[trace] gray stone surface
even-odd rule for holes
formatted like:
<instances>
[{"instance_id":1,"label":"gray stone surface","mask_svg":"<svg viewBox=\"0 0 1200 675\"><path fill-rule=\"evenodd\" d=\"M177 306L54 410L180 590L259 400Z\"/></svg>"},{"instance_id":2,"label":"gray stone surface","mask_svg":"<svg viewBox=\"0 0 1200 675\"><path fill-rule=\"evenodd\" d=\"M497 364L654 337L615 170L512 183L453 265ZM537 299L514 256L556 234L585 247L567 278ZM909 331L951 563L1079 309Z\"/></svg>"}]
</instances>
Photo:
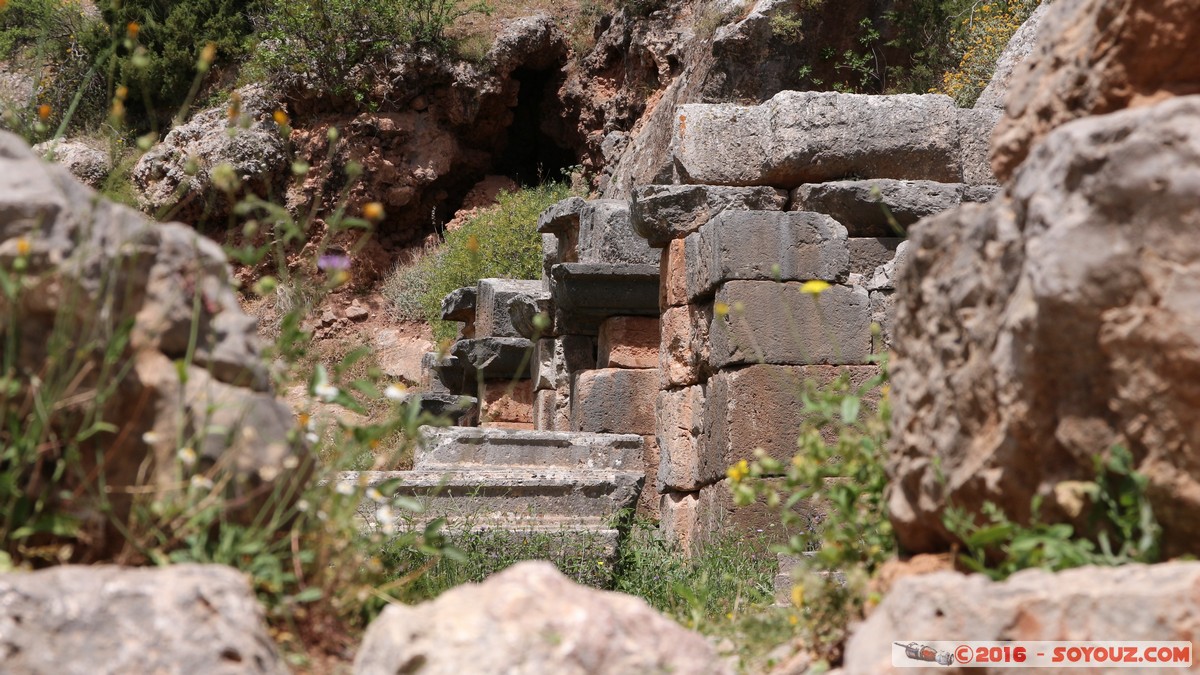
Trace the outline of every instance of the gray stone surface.
<instances>
[{"instance_id":1,"label":"gray stone surface","mask_svg":"<svg viewBox=\"0 0 1200 675\"><path fill-rule=\"evenodd\" d=\"M100 188L112 169L111 155L96 143L83 140L69 139L57 139L33 145L33 151L41 155L46 159L64 166L74 177L90 187Z\"/></svg>"},{"instance_id":2,"label":"gray stone surface","mask_svg":"<svg viewBox=\"0 0 1200 675\"><path fill-rule=\"evenodd\" d=\"M726 104L683 104L676 109L673 149L675 163L685 183L741 186L764 185L785 188L857 175L867 178L923 179L958 183L962 176L956 109L950 98L939 95L874 96L828 92L783 91L757 107Z\"/></svg>"},{"instance_id":3,"label":"gray stone surface","mask_svg":"<svg viewBox=\"0 0 1200 675\"><path fill-rule=\"evenodd\" d=\"M559 234L578 231L580 223L580 213L586 201L580 197L570 197L551 206L541 213L538 220L538 232L545 234Z\"/></svg>"},{"instance_id":4,"label":"gray stone surface","mask_svg":"<svg viewBox=\"0 0 1200 675\"><path fill-rule=\"evenodd\" d=\"M121 675L133 673L240 675L259 674L282 675L289 672L267 632L264 613L245 575L225 566L184 564L161 568L130 569L113 566L61 566L34 572L0 574L0 668L3 672L52 675Z\"/></svg>"},{"instance_id":5,"label":"gray stone surface","mask_svg":"<svg viewBox=\"0 0 1200 675\"><path fill-rule=\"evenodd\" d=\"M538 357L535 363L533 375L535 382L535 389L570 389L571 374L596 367L596 350L594 338L587 336L570 335L552 339L546 338L538 341Z\"/></svg>"},{"instance_id":6,"label":"gray stone surface","mask_svg":"<svg viewBox=\"0 0 1200 675\"><path fill-rule=\"evenodd\" d=\"M956 539L943 527L942 513L948 503L977 514L989 500L1016 520L1027 519L1033 497L1043 497L1041 518L1088 525L1068 493L1054 490L1062 481L1095 479L1094 457L1117 444L1128 447L1149 484L1146 492L1162 529L1166 553L1200 553L1200 466L1192 459L1200 455L1200 392L1195 374L1200 366L1200 240L1194 236L1200 225L1200 96L1187 96L1149 106L1071 121L1050 132L1022 165L1007 193L982 206L969 204L915 226L907 264L896 285L893 435L889 463L889 511L902 546L916 552L944 550Z\"/></svg>"},{"instance_id":7,"label":"gray stone surface","mask_svg":"<svg viewBox=\"0 0 1200 675\"><path fill-rule=\"evenodd\" d=\"M898 248L905 239L894 237L850 237L847 241L850 263L850 273L864 275L868 277L874 274L876 268L889 262L895 257Z\"/></svg>"},{"instance_id":8,"label":"gray stone surface","mask_svg":"<svg viewBox=\"0 0 1200 675\"><path fill-rule=\"evenodd\" d=\"M505 338L523 337L513 325L509 309L509 303L518 296L525 295L539 297L544 295L541 282L537 281L488 278L479 280L475 316L475 337L480 338L494 337Z\"/></svg>"},{"instance_id":9,"label":"gray stone surface","mask_svg":"<svg viewBox=\"0 0 1200 675\"><path fill-rule=\"evenodd\" d=\"M657 421L656 436L660 451L656 488L659 493L674 491L694 491L717 480L724 475L727 467L719 463L723 458L704 453L700 446L704 436L704 411L706 391L704 385L694 385L684 388L660 391L657 400ZM711 464L715 458L717 465Z\"/></svg>"},{"instance_id":10,"label":"gray stone surface","mask_svg":"<svg viewBox=\"0 0 1200 675\"><path fill-rule=\"evenodd\" d=\"M630 210L628 202L620 200L594 200L586 202L580 214L579 243L579 261L585 263L630 264L658 264L660 255L634 230L630 218Z\"/></svg>"},{"instance_id":11,"label":"gray stone surface","mask_svg":"<svg viewBox=\"0 0 1200 675\"><path fill-rule=\"evenodd\" d=\"M1001 116L1001 111L990 107L959 110L958 125L960 140L962 171L962 182L971 185L995 185L997 181L991 168L989 155L992 133Z\"/></svg>"},{"instance_id":12,"label":"gray stone surface","mask_svg":"<svg viewBox=\"0 0 1200 675\"><path fill-rule=\"evenodd\" d=\"M850 271L846 228L825 214L804 212L726 211L686 238L687 292L691 302L708 297L721 283L733 280L809 280L844 281Z\"/></svg>"},{"instance_id":13,"label":"gray stone surface","mask_svg":"<svg viewBox=\"0 0 1200 675\"><path fill-rule=\"evenodd\" d=\"M422 382L431 393L440 394L449 394L451 385L458 389L462 384L462 367L457 358L447 354L440 355L436 352L427 352L422 355L421 365L422 371Z\"/></svg>"},{"instance_id":14,"label":"gray stone surface","mask_svg":"<svg viewBox=\"0 0 1200 675\"><path fill-rule=\"evenodd\" d=\"M531 368L533 343L525 338L480 338L456 341L451 349L451 355L458 359L458 363L462 368L464 380L468 387L473 386L477 378L476 372L482 371L482 379L495 380L528 379L531 375ZM451 387L451 392L460 393L461 389L456 391Z\"/></svg>"},{"instance_id":15,"label":"gray stone surface","mask_svg":"<svg viewBox=\"0 0 1200 675\"><path fill-rule=\"evenodd\" d=\"M716 294L716 301L730 308L726 316L714 316L710 331L711 347L710 361L714 368L723 368L731 365L761 363L802 365L807 364L863 364L871 352L870 313L868 292L864 289L833 285L818 296L802 292L800 283L733 281L725 284Z\"/></svg>"},{"instance_id":16,"label":"gray stone surface","mask_svg":"<svg viewBox=\"0 0 1200 675\"><path fill-rule=\"evenodd\" d=\"M1194 641L1195 626L1200 623L1200 606L1194 589L1200 584L1200 562L1173 562L1155 565L1135 564L1109 568L1085 567L1054 573L1038 569L1023 570L1000 582L992 582L984 576L942 572L901 578L867 620L853 631L846 647L845 675L870 675L892 671L892 641L923 636L946 641L1049 641L1058 640L1101 641L1119 639L1123 641ZM973 667L972 673L1010 673L1010 667ZM934 665L905 672L922 673L946 672L946 668ZM1104 672L1122 672L1097 668Z\"/></svg>"},{"instance_id":17,"label":"gray stone surface","mask_svg":"<svg viewBox=\"0 0 1200 675\"><path fill-rule=\"evenodd\" d=\"M512 326L520 336L530 339L537 339L544 336L551 336L556 335L553 324L554 312L549 290L542 289L536 292L525 292L512 297L508 305L509 319ZM537 315L543 315L545 323L542 328L538 328L536 319ZM542 288L539 281L537 287Z\"/></svg>"},{"instance_id":18,"label":"gray stone surface","mask_svg":"<svg viewBox=\"0 0 1200 675\"><path fill-rule=\"evenodd\" d=\"M441 319L449 321L474 323L476 314L478 286L469 286L456 289L445 296L442 301L441 308Z\"/></svg>"},{"instance_id":19,"label":"gray stone surface","mask_svg":"<svg viewBox=\"0 0 1200 675\"><path fill-rule=\"evenodd\" d=\"M925 180L874 179L870 180L838 181L802 185L792 191L790 209L798 211L812 211L826 214L845 226L850 237L902 237L906 228L922 218L952 208L963 201L964 186L959 183L942 183Z\"/></svg>"},{"instance_id":20,"label":"gray stone surface","mask_svg":"<svg viewBox=\"0 0 1200 675\"><path fill-rule=\"evenodd\" d=\"M598 369L584 371L577 376L573 387L571 418L572 429L577 431L655 435L655 402L658 391L658 374L656 369Z\"/></svg>"},{"instance_id":21,"label":"gray stone surface","mask_svg":"<svg viewBox=\"0 0 1200 675\"><path fill-rule=\"evenodd\" d=\"M1037 39L1039 26L1051 4L1050 2L1042 2L1010 39L997 61L991 80L974 104L975 109L993 109L1003 111L1004 101L1012 75L1031 54Z\"/></svg>"},{"instance_id":22,"label":"gray stone surface","mask_svg":"<svg viewBox=\"0 0 1200 675\"><path fill-rule=\"evenodd\" d=\"M420 392L411 395L404 402L415 402L422 412L457 425L462 424L467 424L478 419L478 398L470 396L442 393Z\"/></svg>"},{"instance_id":23,"label":"gray stone surface","mask_svg":"<svg viewBox=\"0 0 1200 675\"><path fill-rule=\"evenodd\" d=\"M420 445L414 457L414 470L443 471L491 467L526 467L530 468L641 470L643 442L640 436L627 434L569 433L478 428L474 427L427 427L420 429Z\"/></svg>"},{"instance_id":24,"label":"gray stone surface","mask_svg":"<svg viewBox=\"0 0 1200 675\"><path fill-rule=\"evenodd\" d=\"M448 591L433 602L416 606L390 605L369 628L355 662L355 675L396 675L414 667L426 675L549 673L560 675L616 675L628 673L685 673L697 675L716 675L730 672L705 639L652 610L643 600L626 595L595 590L572 583L547 562L522 562L478 585L468 584Z\"/></svg>"},{"instance_id":25,"label":"gray stone surface","mask_svg":"<svg viewBox=\"0 0 1200 675\"><path fill-rule=\"evenodd\" d=\"M893 256L873 270L867 281L866 286L868 291L891 291L896 289L895 282L903 272L908 260L911 248L911 244L907 241L898 243Z\"/></svg>"},{"instance_id":26,"label":"gray stone surface","mask_svg":"<svg viewBox=\"0 0 1200 675\"><path fill-rule=\"evenodd\" d=\"M672 240L684 237L727 210L780 211L786 207L788 199L786 191L765 187L736 187L689 185L651 185L635 188L630 206L632 224L636 232L653 247L663 248Z\"/></svg>"},{"instance_id":27,"label":"gray stone surface","mask_svg":"<svg viewBox=\"0 0 1200 675\"><path fill-rule=\"evenodd\" d=\"M619 264L569 263L554 266L551 271L551 291L556 311L555 324L558 334L596 335L603 320L613 316L658 316L659 277L658 264Z\"/></svg>"}]
</instances>

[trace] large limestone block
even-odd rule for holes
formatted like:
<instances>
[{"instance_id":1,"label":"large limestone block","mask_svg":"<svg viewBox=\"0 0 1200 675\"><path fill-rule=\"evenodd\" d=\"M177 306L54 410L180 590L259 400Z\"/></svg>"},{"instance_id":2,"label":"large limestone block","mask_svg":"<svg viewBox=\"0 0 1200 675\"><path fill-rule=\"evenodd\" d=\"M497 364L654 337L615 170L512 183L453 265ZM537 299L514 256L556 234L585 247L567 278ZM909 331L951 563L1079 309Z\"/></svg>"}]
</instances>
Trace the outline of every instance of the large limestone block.
<instances>
[{"instance_id":1,"label":"large limestone block","mask_svg":"<svg viewBox=\"0 0 1200 675\"><path fill-rule=\"evenodd\" d=\"M768 505L764 497L744 506L737 506L728 478L691 492L669 492L660 496L660 530L665 540L687 556L701 553L705 545L714 540L726 540L735 537L748 544L762 549L788 541L789 537L812 528L819 516L808 502L798 502L792 510L800 517L799 523L792 527L783 527L778 509ZM783 488L781 479L763 479L769 487L779 489Z\"/></svg>"},{"instance_id":2,"label":"large limestone block","mask_svg":"<svg viewBox=\"0 0 1200 675\"><path fill-rule=\"evenodd\" d=\"M686 305L681 307L671 307L665 310L661 318L661 345L659 355L660 382L663 389L696 384L707 378L711 369L709 330L713 316L711 305Z\"/></svg>"},{"instance_id":3,"label":"large limestone block","mask_svg":"<svg viewBox=\"0 0 1200 675\"><path fill-rule=\"evenodd\" d=\"M433 601L418 606L390 605L369 627L355 662L355 675L392 675L415 668L427 675L550 673L562 675L591 675L637 673L684 673L714 675L730 672L705 639L652 610L643 600L626 595L589 589L571 582L547 562L521 562L479 584L469 584L452 589Z\"/></svg>"},{"instance_id":4,"label":"large limestone block","mask_svg":"<svg viewBox=\"0 0 1200 675\"><path fill-rule=\"evenodd\" d=\"M628 317L623 316L609 318L601 324L598 340L598 368L657 368L659 361L660 331L660 320L652 317Z\"/></svg>"},{"instance_id":5,"label":"large limestone block","mask_svg":"<svg viewBox=\"0 0 1200 675\"><path fill-rule=\"evenodd\" d=\"M1200 39L1200 25L1194 0L1062 0L1051 3L1038 30L1036 46L1026 62L1012 76L1005 102L1005 115L998 123L992 145L992 167L1002 183L1008 184L1017 168L1052 129L1083 116L1103 114L1126 108L1156 104L1168 97L1200 93L1200 61L1194 50Z\"/></svg>"},{"instance_id":6,"label":"large limestone block","mask_svg":"<svg viewBox=\"0 0 1200 675\"><path fill-rule=\"evenodd\" d=\"M809 211L827 214L845 227L850 237L902 237L906 228L922 218L950 209L963 201L964 186L960 183L942 183L925 180L872 179L868 180L836 181L801 185L793 191L789 208L794 211Z\"/></svg>"},{"instance_id":7,"label":"large limestone block","mask_svg":"<svg viewBox=\"0 0 1200 675\"><path fill-rule=\"evenodd\" d=\"M657 264L659 255L634 229L631 221L629 203L622 200L593 200L585 203L580 213L579 244L579 261L586 263L623 264Z\"/></svg>"},{"instance_id":8,"label":"large limestone block","mask_svg":"<svg viewBox=\"0 0 1200 675\"><path fill-rule=\"evenodd\" d=\"M652 436L655 432L655 401L658 390L658 372L653 369L634 370L609 368L585 371L577 375L572 396L572 431L611 433L628 433Z\"/></svg>"},{"instance_id":9,"label":"large limestone block","mask_svg":"<svg viewBox=\"0 0 1200 675\"><path fill-rule=\"evenodd\" d=\"M687 290L690 301L708 297L720 283L732 280L809 280L844 281L848 275L849 265L846 228L827 215L808 212L725 212L686 238Z\"/></svg>"},{"instance_id":10,"label":"large limestone block","mask_svg":"<svg viewBox=\"0 0 1200 675\"><path fill-rule=\"evenodd\" d=\"M714 315L710 331L711 349L709 357L712 367L719 369L734 365L759 363L780 364L864 364L871 352L870 310L868 293L865 288L834 285L818 295L803 292L799 282L782 283L753 281L732 281L723 285L716 295L716 304L729 309L725 315Z\"/></svg>"},{"instance_id":11,"label":"large limestone block","mask_svg":"<svg viewBox=\"0 0 1200 675\"><path fill-rule=\"evenodd\" d=\"M676 165L685 183L739 186L761 185L785 188L857 175L868 178L922 179L954 183L962 179L957 121L958 112L950 98L939 95L911 95L877 96L823 92L783 91L756 107L727 104L683 104L676 109L673 151Z\"/></svg>"},{"instance_id":12,"label":"large limestone block","mask_svg":"<svg viewBox=\"0 0 1200 675\"><path fill-rule=\"evenodd\" d=\"M809 366L799 367L764 365L754 365L740 370L721 372L710 379L705 390L703 435L698 444L700 466L706 469L700 476L702 482L711 482L724 476L726 469L742 459L751 460L757 447L786 464L796 452L796 442L801 432L805 418L802 412L801 395L807 389L827 388L836 378L845 375L856 390L879 373L877 366ZM827 443L836 441L831 429L822 434ZM878 394L873 392L866 398L869 405Z\"/></svg>"},{"instance_id":13,"label":"large limestone block","mask_svg":"<svg viewBox=\"0 0 1200 675\"><path fill-rule=\"evenodd\" d=\"M726 210L775 211L783 210L787 204L788 198L786 191L765 187L738 188L734 187L691 185L651 185L635 188L630 206L632 223L638 234L645 238L650 245L657 248L665 247L671 240L683 238Z\"/></svg>"},{"instance_id":14,"label":"large limestone block","mask_svg":"<svg viewBox=\"0 0 1200 675\"><path fill-rule=\"evenodd\" d=\"M640 470L642 466L643 447L642 438L629 434L563 433L540 430L532 431L483 429L475 427L439 427L425 426L420 428L421 442L414 456L414 470L429 471L479 468L526 467L532 468Z\"/></svg>"},{"instance_id":15,"label":"large limestone block","mask_svg":"<svg viewBox=\"0 0 1200 675\"><path fill-rule=\"evenodd\" d=\"M913 551L944 550L953 539L942 525L941 514L949 503L975 514L990 500L1015 519L1028 518L1033 497L1043 497L1041 518L1070 520L1073 504L1060 502L1054 487L1061 481L1094 479L1094 458L1118 443L1127 447L1150 482L1148 495L1163 529L1166 551L1200 553L1200 464L1200 391L1195 374L1200 366L1200 241L1193 235L1200 227L1200 96L1173 98L1158 105L1076 120L1049 133L1016 175L1009 193L984 206L965 206L914 227L907 262L897 284L894 328L894 410L889 509L901 544ZM1086 526L1086 508L1075 524Z\"/></svg>"},{"instance_id":16,"label":"large limestone block","mask_svg":"<svg viewBox=\"0 0 1200 675\"><path fill-rule=\"evenodd\" d=\"M246 577L235 569L216 565L175 565L163 568L130 569L113 566L69 566L0 575L0 669L7 673L70 675L122 675L128 673L210 673L214 675L282 675L289 672L267 633L264 613Z\"/></svg>"},{"instance_id":17,"label":"large limestone block","mask_svg":"<svg viewBox=\"0 0 1200 675\"><path fill-rule=\"evenodd\" d=\"M914 638L945 641L1109 641L1188 641L1194 644L1200 619L1200 607L1195 590L1200 583L1200 562L1177 562L1154 565L1128 565L1111 568L1086 567L1053 573L1038 569L1021 571L1002 582L992 582L984 576L942 572L902 578L863 624L856 628L848 641L843 672L847 675L870 675L892 671L892 642ZM972 672L989 673L1012 672L1010 667L979 667ZM924 673L946 672L944 667L934 666L905 672Z\"/></svg>"},{"instance_id":18,"label":"large limestone block","mask_svg":"<svg viewBox=\"0 0 1200 675\"><path fill-rule=\"evenodd\" d=\"M704 433L705 385L694 385L678 389L660 391L657 401L657 442L660 452L660 457L655 487L658 494L670 491L695 491L723 476L727 467L721 463L722 459L703 452L700 446Z\"/></svg>"},{"instance_id":19,"label":"large limestone block","mask_svg":"<svg viewBox=\"0 0 1200 675\"><path fill-rule=\"evenodd\" d=\"M513 324L509 306L514 299L521 296L530 296L539 297L544 295L540 281L501 279L480 279L478 286L478 295L475 312L475 336L479 338L495 337L508 338L516 338L523 337Z\"/></svg>"}]
</instances>

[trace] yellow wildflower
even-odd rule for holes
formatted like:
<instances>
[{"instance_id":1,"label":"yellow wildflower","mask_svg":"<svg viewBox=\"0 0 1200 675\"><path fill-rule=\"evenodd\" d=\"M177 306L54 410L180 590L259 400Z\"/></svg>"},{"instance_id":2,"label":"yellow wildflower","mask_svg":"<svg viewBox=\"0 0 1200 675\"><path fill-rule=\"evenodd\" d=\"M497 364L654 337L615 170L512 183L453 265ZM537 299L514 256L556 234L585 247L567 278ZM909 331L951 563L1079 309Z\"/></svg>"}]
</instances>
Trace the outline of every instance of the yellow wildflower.
<instances>
[{"instance_id":1,"label":"yellow wildflower","mask_svg":"<svg viewBox=\"0 0 1200 675\"><path fill-rule=\"evenodd\" d=\"M43 104L39 106L37 111L39 119L43 120L43 121L47 120L50 116L52 109L49 104Z\"/></svg>"},{"instance_id":2,"label":"yellow wildflower","mask_svg":"<svg viewBox=\"0 0 1200 675\"><path fill-rule=\"evenodd\" d=\"M129 38L136 39L140 31L140 25L136 22L129 22L126 27L126 31Z\"/></svg>"},{"instance_id":3,"label":"yellow wildflower","mask_svg":"<svg viewBox=\"0 0 1200 675\"><path fill-rule=\"evenodd\" d=\"M727 470L727 476L734 484L738 483L748 476L750 472L748 462L744 459L739 461Z\"/></svg>"},{"instance_id":4,"label":"yellow wildflower","mask_svg":"<svg viewBox=\"0 0 1200 675\"><path fill-rule=\"evenodd\" d=\"M383 219L385 212L383 206L380 202L370 202L363 207L363 217L372 222L377 222Z\"/></svg>"},{"instance_id":5,"label":"yellow wildflower","mask_svg":"<svg viewBox=\"0 0 1200 675\"><path fill-rule=\"evenodd\" d=\"M18 256L24 257L28 255L31 249L31 244L26 238L22 237L17 239L16 246Z\"/></svg>"},{"instance_id":6,"label":"yellow wildflower","mask_svg":"<svg viewBox=\"0 0 1200 675\"><path fill-rule=\"evenodd\" d=\"M801 287L801 292L816 296L822 293L831 287L829 283L822 280L811 280L804 283Z\"/></svg>"},{"instance_id":7,"label":"yellow wildflower","mask_svg":"<svg viewBox=\"0 0 1200 675\"><path fill-rule=\"evenodd\" d=\"M277 125L281 126L285 126L289 124L290 120L287 114L284 111L276 109L273 114L273 119Z\"/></svg>"}]
</instances>

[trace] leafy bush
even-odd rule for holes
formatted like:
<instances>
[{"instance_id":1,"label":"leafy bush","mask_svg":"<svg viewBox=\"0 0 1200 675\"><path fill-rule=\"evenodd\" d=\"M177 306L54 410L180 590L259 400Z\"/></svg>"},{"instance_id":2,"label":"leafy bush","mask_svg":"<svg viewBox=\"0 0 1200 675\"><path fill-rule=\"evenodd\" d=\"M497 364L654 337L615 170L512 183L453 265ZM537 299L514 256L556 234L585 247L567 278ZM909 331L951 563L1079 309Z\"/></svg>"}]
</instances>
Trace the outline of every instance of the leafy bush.
<instances>
[{"instance_id":1,"label":"leafy bush","mask_svg":"<svg viewBox=\"0 0 1200 675\"><path fill-rule=\"evenodd\" d=\"M419 292L424 318L434 326L435 337L442 339L453 338L455 325L440 321L441 300L450 292L460 287L474 285L482 278L539 279L542 272L541 236L536 229L537 218L547 207L569 196L569 189L564 183L548 183L540 186L522 189L514 193L501 193L495 206L483 210L460 228L446 234L443 247L435 253L422 258L416 270L400 269L406 280L398 278L395 272L387 284L390 297L400 298L399 312L406 312L413 295Z\"/></svg>"},{"instance_id":2,"label":"leafy bush","mask_svg":"<svg viewBox=\"0 0 1200 675\"><path fill-rule=\"evenodd\" d=\"M1041 499L1034 499L1032 522L1026 527L1013 522L994 503L988 502L983 506L984 523L978 524L961 509L949 508L943 517L946 527L963 541L966 551L959 559L967 567L999 581L1017 571L1033 567L1058 570L1087 565L1111 566L1134 562L1153 563L1159 560L1160 530L1146 495L1148 478L1134 470L1132 456L1123 446L1115 446L1107 458L1095 456L1096 481L1060 483L1056 489L1060 503L1073 504L1078 516L1086 505L1091 505L1087 528L1081 533L1068 523L1045 523L1039 517Z\"/></svg>"},{"instance_id":3,"label":"leafy bush","mask_svg":"<svg viewBox=\"0 0 1200 675\"><path fill-rule=\"evenodd\" d=\"M990 81L997 61L1010 38L1038 5L1041 0L994 0L969 7L955 26L949 38L949 46L958 63L943 75L940 90L950 96L959 106L968 107L972 105Z\"/></svg>"}]
</instances>

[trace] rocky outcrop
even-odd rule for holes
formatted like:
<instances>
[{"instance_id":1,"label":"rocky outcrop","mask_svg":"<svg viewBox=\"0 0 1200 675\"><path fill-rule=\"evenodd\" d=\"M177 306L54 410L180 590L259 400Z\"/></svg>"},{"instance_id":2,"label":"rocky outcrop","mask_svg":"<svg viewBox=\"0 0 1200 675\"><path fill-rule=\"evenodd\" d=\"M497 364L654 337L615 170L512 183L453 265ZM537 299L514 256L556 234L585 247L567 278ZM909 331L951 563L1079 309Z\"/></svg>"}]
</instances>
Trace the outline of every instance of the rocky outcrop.
<instances>
[{"instance_id":1,"label":"rocky outcrop","mask_svg":"<svg viewBox=\"0 0 1200 675\"><path fill-rule=\"evenodd\" d=\"M1013 178L1007 192L985 206L970 205L929 219L913 227L907 265L896 291L893 444L890 514L903 547L918 551L938 549L951 541L939 518L949 503L975 513L990 499L1015 518L1028 518L1033 496L1045 497L1042 517L1069 520L1078 511L1057 502L1054 488L1060 481L1093 479L1093 457L1118 443L1132 450L1137 469L1150 478L1149 497L1162 527L1168 553L1199 552L1200 523L1193 517L1200 505L1200 424L1198 420L1200 355L1200 246L1193 235L1200 223L1200 95L1074 121L1048 134Z\"/></svg>"},{"instance_id":2,"label":"rocky outcrop","mask_svg":"<svg viewBox=\"0 0 1200 675\"><path fill-rule=\"evenodd\" d=\"M134 672L171 674L208 673L215 675L282 675L289 672L266 631L264 613L244 575L224 566L181 565L155 569L129 569L111 566L64 566L31 573L0 574L0 661L5 672L56 675L115 675Z\"/></svg>"},{"instance_id":3,"label":"rocky outcrop","mask_svg":"<svg viewBox=\"0 0 1200 675\"><path fill-rule=\"evenodd\" d=\"M997 126L992 153L992 166L999 180L1008 181L1036 144L1053 129L1073 119L1089 115L1102 114L1128 107L1151 105L1168 97L1200 93L1200 62L1195 53L1195 46L1200 40L1200 23L1195 20L1200 7L1195 0L1056 0L1048 9L1035 51L1025 67L1020 68L1011 80L1006 101L1006 115Z\"/></svg>"},{"instance_id":4,"label":"rocky outcrop","mask_svg":"<svg viewBox=\"0 0 1200 675\"><path fill-rule=\"evenodd\" d=\"M1123 641L1195 641L1200 618L1200 604L1194 591L1200 581L1200 564L1191 561L1148 566L1130 565L1114 568L1087 567L1054 573L1035 569L1019 572L1003 582L992 582L982 575L967 576L947 571L903 578L849 639L843 670L844 675L868 675L894 671L892 656L896 640L921 639L939 641L1105 641L1118 637ZM982 663L971 663L983 673L1009 672L1011 665L988 668ZM944 672L944 667L929 663L928 668L911 672Z\"/></svg>"},{"instance_id":5,"label":"rocky outcrop","mask_svg":"<svg viewBox=\"0 0 1200 675\"><path fill-rule=\"evenodd\" d=\"M34 146L33 150L47 159L62 165L76 178L90 187L99 188L104 182L112 168L112 162L109 153L93 144L82 140L62 139L40 143Z\"/></svg>"},{"instance_id":6,"label":"rocky outcrop","mask_svg":"<svg viewBox=\"0 0 1200 675\"><path fill-rule=\"evenodd\" d=\"M198 113L187 122L173 129L135 164L131 177L142 208L147 212L195 224L205 220L220 220L234 206L230 196L244 189L263 195L270 189L279 188L288 164L285 148L286 138L273 118L275 112L284 108L279 94L261 85L249 85L235 91L229 104L206 109Z\"/></svg>"},{"instance_id":7,"label":"rocky outcrop","mask_svg":"<svg viewBox=\"0 0 1200 675\"><path fill-rule=\"evenodd\" d=\"M0 334L15 339L18 383L63 376L73 385L52 416L50 433L76 440L79 416L94 413L114 427L77 438L82 465L67 472L55 490L95 494L99 459L103 460L104 482L116 496L130 486L147 482L174 485L184 467L176 454L180 440L191 444L198 458L190 470L206 470L219 463L238 477L228 489L243 496L266 484L257 498L243 500L243 508L253 510L270 491L269 484L290 474L284 467L303 465L307 450L289 441L292 413L269 393L269 380L260 356L254 320L243 313L229 279L228 265L220 246L179 223L157 224L131 209L105 201L59 167L47 165L14 136L0 133L0 267L9 270L22 266L15 294L0 299L0 311L16 319L0 327ZM80 559L99 554L108 545L100 539L75 551ZM62 337L70 336L73 358L62 364Z\"/></svg>"},{"instance_id":8,"label":"rocky outcrop","mask_svg":"<svg viewBox=\"0 0 1200 675\"><path fill-rule=\"evenodd\" d=\"M1051 0L1043 0L1012 36L997 60L991 80L977 99L973 107L977 109L992 109L1003 110L1011 79L1019 67L1023 65L1033 51L1037 41L1039 28L1051 4Z\"/></svg>"},{"instance_id":9,"label":"rocky outcrop","mask_svg":"<svg viewBox=\"0 0 1200 675\"><path fill-rule=\"evenodd\" d=\"M369 627L354 665L356 675L389 675L400 672L419 672L433 675L460 673L558 673L564 675L636 673L677 673L712 674L728 672L705 640L652 610L643 600L629 596L593 590L574 584L547 562L521 562L481 583L460 586L445 593L436 600L419 606L390 605Z\"/></svg>"}]
</instances>

